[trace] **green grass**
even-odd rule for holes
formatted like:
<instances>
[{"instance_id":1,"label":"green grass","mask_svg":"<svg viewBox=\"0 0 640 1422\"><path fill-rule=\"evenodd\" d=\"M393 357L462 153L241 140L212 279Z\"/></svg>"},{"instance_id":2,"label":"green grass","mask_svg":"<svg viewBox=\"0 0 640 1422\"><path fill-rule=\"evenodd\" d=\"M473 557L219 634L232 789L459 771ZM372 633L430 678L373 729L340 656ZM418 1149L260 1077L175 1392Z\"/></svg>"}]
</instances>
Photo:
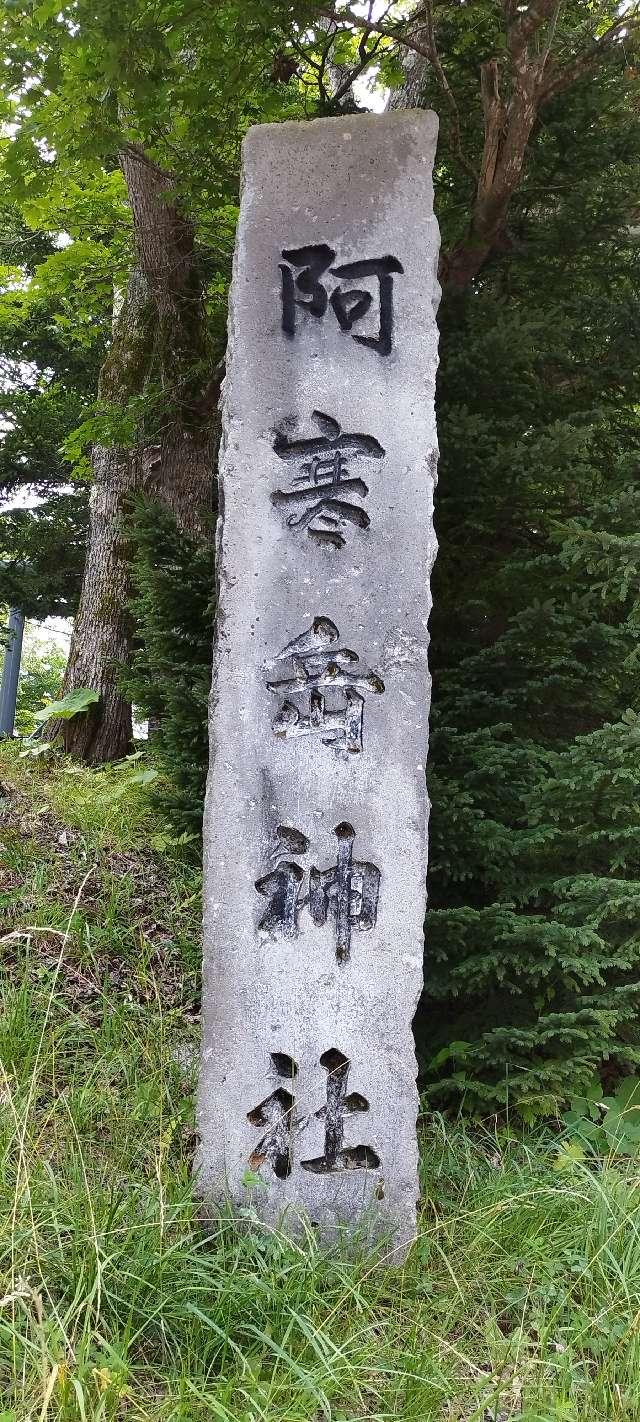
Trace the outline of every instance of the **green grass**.
<instances>
[{"instance_id":1,"label":"green grass","mask_svg":"<svg viewBox=\"0 0 640 1422\"><path fill-rule=\"evenodd\" d=\"M137 786L117 801L111 822L96 814L89 771L76 777L16 762L13 749L0 755L0 779L9 791L0 828L5 874L0 966L0 1421L147 1419L151 1422L310 1422L400 1418L460 1422L640 1419L640 1167L633 1161L558 1161L558 1134L551 1129L530 1135L429 1117L422 1129L423 1197L418 1242L402 1271L355 1247L349 1255L321 1251L312 1233L295 1243L255 1226L249 1197L242 1217L203 1231L191 1188L194 1074L189 1051L197 1042L198 875L189 865L145 849L156 824Z\"/></svg>"}]
</instances>

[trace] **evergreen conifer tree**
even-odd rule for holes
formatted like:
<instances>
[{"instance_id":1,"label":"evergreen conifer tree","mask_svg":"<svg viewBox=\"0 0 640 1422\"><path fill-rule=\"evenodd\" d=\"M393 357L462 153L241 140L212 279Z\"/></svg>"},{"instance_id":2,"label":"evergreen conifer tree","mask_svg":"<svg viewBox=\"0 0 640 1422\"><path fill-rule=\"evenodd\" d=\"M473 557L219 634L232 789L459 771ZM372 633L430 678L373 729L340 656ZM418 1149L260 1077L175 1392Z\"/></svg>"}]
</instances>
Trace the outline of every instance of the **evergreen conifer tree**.
<instances>
[{"instance_id":1,"label":"evergreen conifer tree","mask_svg":"<svg viewBox=\"0 0 640 1422\"><path fill-rule=\"evenodd\" d=\"M139 498L131 509L127 524L133 587L131 611L136 632L136 648L130 669L122 669L122 687L137 709L150 720L154 761L164 775L154 788L154 797L180 834L200 835L208 758L207 706L211 680L214 586L213 527L210 539L196 540L179 527L170 512L154 501Z\"/></svg>"},{"instance_id":2,"label":"evergreen conifer tree","mask_svg":"<svg viewBox=\"0 0 640 1422\"><path fill-rule=\"evenodd\" d=\"M443 303L439 419L441 450L437 512L440 553L435 572L431 662L434 679L431 749L432 816L425 1000L416 1025L430 1098L492 1111L510 1104L526 1116L548 1111L604 1064L626 1068L640 1062L640 814L636 794L638 675L638 401L640 396L638 242L629 213L640 170L640 125L629 105L629 78L621 52L597 78L555 101L531 150L526 177L512 212L510 248L490 265L472 291ZM456 190L441 192L440 216L446 229Z\"/></svg>"}]
</instances>

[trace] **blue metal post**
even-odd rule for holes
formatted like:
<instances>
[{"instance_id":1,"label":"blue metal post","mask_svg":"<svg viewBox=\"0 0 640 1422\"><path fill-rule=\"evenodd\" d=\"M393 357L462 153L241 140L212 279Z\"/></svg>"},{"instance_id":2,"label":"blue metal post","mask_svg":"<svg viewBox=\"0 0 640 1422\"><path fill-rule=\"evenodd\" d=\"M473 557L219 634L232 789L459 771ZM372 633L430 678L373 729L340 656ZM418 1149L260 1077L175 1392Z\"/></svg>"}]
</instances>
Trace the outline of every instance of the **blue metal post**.
<instances>
[{"instance_id":1,"label":"blue metal post","mask_svg":"<svg viewBox=\"0 0 640 1422\"><path fill-rule=\"evenodd\" d=\"M8 641L5 651L2 676L0 687L0 738L13 737L15 721L17 694L25 618L21 609L13 608L9 611L8 634Z\"/></svg>"}]
</instances>

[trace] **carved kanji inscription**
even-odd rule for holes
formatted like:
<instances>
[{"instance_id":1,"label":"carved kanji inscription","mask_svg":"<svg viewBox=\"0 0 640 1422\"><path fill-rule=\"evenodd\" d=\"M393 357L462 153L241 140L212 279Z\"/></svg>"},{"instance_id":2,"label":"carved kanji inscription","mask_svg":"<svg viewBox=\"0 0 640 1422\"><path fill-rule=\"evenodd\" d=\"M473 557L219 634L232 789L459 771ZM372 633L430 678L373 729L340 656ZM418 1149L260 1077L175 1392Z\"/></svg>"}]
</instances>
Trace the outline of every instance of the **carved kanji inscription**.
<instances>
[{"instance_id":1,"label":"carved kanji inscription","mask_svg":"<svg viewBox=\"0 0 640 1422\"><path fill-rule=\"evenodd\" d=\"M325 242L282 250L280 269L282 280L282 328L287 336L294 337L297 329L296 312L297 308L316 318L323 318L330 306L342 332L351 333L356 342L375 351L382 356L388 356L392 348L394 327L393 288L394 275L403 273L402 263L393 255L361 259L334 266L336 252ZM350 286L350 282L367 280L377 289L377 328L374 334L363 334L352 329L365 319L376 305L374 294L364 286ZM329 294L327 282L330 277L339 278Z\"/></svg>"},{"instance_id":2,"label":"carved kanji inscription","mask_svg":"<svg viewBox=\"0 0 640 1422\"><path fill-rule=\"evenodd\" d=\"M257 926L271 937L297 938L299 930L299 917L302 910L308 908L313 923L321 928L330 917L335 923L336 958L343 964L350 958L352 931L370 931L376 924L381 875L377 865L353 859L355 831L350 823L342 822L336 826L337 852L335 864L324 870L312 867L309 872L308 894L301 898L306 872L293 859L282 857L271 871L254 882L257 892L268 899L268 905Z\"/></svg>"},{"instance_id":3,"label":"carved kanji inscription","mask_svg":"<svg viewBox=\"0 0 640 1422\"><path fill-rule=\"evenodd\" d=\"M427 658L430 571L436 547L432 516L437 446L434 415L438 240L432 204L436 119L420 110L258 125L247 134L230 303L219 459L216 546L216 626L210 718L211 761L204 824L204 905L203 1045L198 1118L197 1186L213 1211L230 1201L241 1218L249 1205L252 1229L317 1235L333 1247L350 1228L383 1238L399 1261L415 1234L418 1182L416 1062L411 1025L423 982L428 810L426 763L430 685Z\"/></svg>"},{"instance_id":4,"label":"carved kanji inscription","mask_svg":"<svg viewBox=\"0 0 640 1422\"><path fill-rule=\"evenodd\" d=\"M351 1062L336 1048L326 1051L319 1060L327 1073L327 1091L326 1104L316 1114L324 1120L325 1130L324 1152L321 1156L300 1161L302 1169L318 1174L334 1173L345 1170L364 1169L377 1169L381 1164L377 1154L369 1145L363 1144L348 1147L344 1146L345 1118L351 1114L369 1112L369 1102L360 1092L346 1093Z\"/></svg>"},{"instance_id":5,"label":"carved kanji inscription","mask_svg":"<svg viewBox=\"0 0 640 1422\"><path fill-rule=\"evenodd\" d=\"M292 421L285 422L276 433L273 447L280 460L297 463L297 471L292 477L293 488L272 492L271 502L287 514L286 523L294 532L304 531L317 542L344 548L349 527L368 529L370 522L369 514L355 499L365 499L369 492L368 486L360 476L351 473L352 462L360 458L381 460L386 452L377 439L367 434L344 432L336 419L315 409L311 417L321 431L321 435L292 440L286 430Z\"/></svg>"},{"instance_id":6,"label":"carved kanji inscription","mask_svg":"<svg viewBox=\"0 0 640 1422\"><path fill-rule=\"evenodd\" d=\"M378 695L384 693L384 683L377 672L365 670L361 665L358 654L349 648L339 646L340 634L336 624L328 617L317 617L309 628L285 646L274 659L285 664L288 675L266 681L268 688L282 698L280 709L272 724L274 734L282 739L317 736L334 749L354 753L362 752L365 696L371 693ZM327 705L328 696L335 704Z\"/></svg>"},{"instance_id":7,"label":"carved kanji inscription","mask_svg":"<svg viewBox=\"0 0 640 1422\"><path fill-rule=\"evenodd\" d=\"M324 1124L324 1151L322 1156L300 1160L301 1169L317 1174L337 1173L346 1170L369 1170L380 1168L380 1158L370 1145L344 1146L345 1119L353 1114L369 1112L369 1101L359 1092L347 1092L350 1063L348 1058L335 1047L322 1053L320 1063L327 1073L326 1103L314 1113ZM294 1164L294 1137L304 1132L308 1118L297 1114L293 1086L298 1075L298 1067L293 1058L282 1052L271 1053L272 1067L276 1075L287 1080L289 1087L279 1086L246 1115L251 1125L260 1128L264 1133L249 1157L249 1165L256 1171L266 1164L277 1178L284 1179L290 1175Z\"/></svg>"}]
</instances>

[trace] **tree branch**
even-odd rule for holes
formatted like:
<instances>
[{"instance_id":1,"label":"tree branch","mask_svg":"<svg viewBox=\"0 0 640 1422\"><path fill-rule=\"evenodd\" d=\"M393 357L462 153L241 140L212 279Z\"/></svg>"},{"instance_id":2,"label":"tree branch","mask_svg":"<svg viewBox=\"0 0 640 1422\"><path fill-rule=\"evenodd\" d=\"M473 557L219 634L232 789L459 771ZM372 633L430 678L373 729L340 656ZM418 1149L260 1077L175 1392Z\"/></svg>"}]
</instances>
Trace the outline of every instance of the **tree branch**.
<instances>
[{"instance_id":1,"label":"tree branch","mask_svg":"<svg viewBox=\"0 0 640 1422\"><path fill-rule=\"evenodd\" d=\"M346 96L356 80L370 64L379 47L381 37L377 37L368 51L366 47L366 38L364 34L359 46L360 61L349 73L332 97L333 104L339 103Z\"/></svg>"},{"instance_id":2,"label":"tree branch","mask_svg":"<svg viewBox=\"0 0 640 1422\"><path fill-rule=\"evenodd\" d=\"M572 85L595 67L604 51L628 32L636 31L640 26L640 16L636 5L633 13L625 15L613 23L593 45L579 55L563 69L557 71L543 88L540 97L540 104L547 103Z\"/></svg>"},{"instance_id":3,"label":"tree branch","mask_svg":"<svg viewBox=\"0 0 640 1422\"><path fill-rule=\"evenodd\" d=\"M476 183L468 232L442 259L443 280L462 287L471 282L492 254L508 245L507 220L511 200L520 181L530 138L541 107L597 66L600 58L627 34L640 28L640 0L636 0L595 40L576 55L561 70L551 53L564 0L531 0L523 10L520 0L500 0L505 26L506 56L488 58L481 66L481 91L484 120L484 143L479 175L462 153L459 109L438 51L433 13L437 0L423 0L405 23L385 24L387 14L373 22L370 3L366 19L350 6L340 11L323 5L319 13L340 28L351 26L365 37L372 33L417 55L430 64L451 114L451 151ZM500 74L504 64L509 89L504 99L500 92ZM546 35L533 47L530 42L547 26ZM600 19L590 14L592 34Z\"/></svg>"},{"instance_id":4,"label":"tree branch","mask_svg":"<svg viewBox=\"0 0 640 1422\"><path fill-rule=\"evenodd\" d=\"M546 47L539 69L539 75L541 80L550 57L558 20L564 0L556 0L555 8L551 20L546 38Z\"/></svg>"},{"instance_id":5,"label":"tree branch","mask_svg":"<svg viewBox=\"0 0 640 1422\"><path fill-rule=\"evenodd\" d=\"M368 34L376 34L383 38L387 38L396 43L401 43L407 48L427 59L432 59L427 47L414 39L412 35L406 34L402 28L391 29L378 23L374 23L348 9L338 12L322 5L318 10L318 14L323 18L333 21L339 26L344 27L343 22L348 21L355 27L363 30Z\"/></svg>"},{"instance_id":6,"label":"tree branch","mask_svg":"<svg viewBox=\"0 0 640 1422\"><path fill-rule=\"evenodd\" d=\"M520 60L530 40L546 21L552 17L557 0L531 0L527 10L515 20L509 18L513 15L513 7L509 6L506 11L507 27L507 44L512 61L516 63Z\"/></svg>"},{"instance_id":7,"label":"tree branch","mask_svg":"<svg viewBox=\"0 0 640 1422\"><path fill-rule=\"evenodd\" d=\"M432 67L451 112L452 149L464 170L475 182L476 174L473 166L464 154L462 148L458 105L442 65L435 38L432 0L424 0L424 12L426 35L426 44L399 28L390 29L379 22L373 23L347 9L338 13L323 7L318 11L321 16L338 24L340 20L346 20L363 31L363 39L369 34L377 35L377 41L366 62L367 64L383 38L387 38L428 60ZM354 74L353 79L365 66L364 61ZM341 97L341 93L333 98Z\"/></svg>"},{"instance_id":8,"label":"tree branch","mask_svg":"<svg viewBox=\"0 0 640 1422\"><path fill-rule=\"evenodd\" d=\"M489 193L494 183L498 157L506 119L506 107L499 93L499 69L497 59L492 59L481 65L481 92L484 117L485 137L476 197L481 199Z\"/></svg>"},{"instance_id":9,"label":"tree branch","mask_svg":"<svg viewBox=\"0 0 640 1422\"><path fill-rule=\"evenodd\" d=\"M476 176L474 168L465 156L462 149L459 112L456 100L447 78L440 59L436 43L432 4L430 0L424 0L424 7L427 35L427 43L430 61L444 95L451 111L452 147L460 163L469 176L475 180Z\"/></svg>"}]
</instances>

